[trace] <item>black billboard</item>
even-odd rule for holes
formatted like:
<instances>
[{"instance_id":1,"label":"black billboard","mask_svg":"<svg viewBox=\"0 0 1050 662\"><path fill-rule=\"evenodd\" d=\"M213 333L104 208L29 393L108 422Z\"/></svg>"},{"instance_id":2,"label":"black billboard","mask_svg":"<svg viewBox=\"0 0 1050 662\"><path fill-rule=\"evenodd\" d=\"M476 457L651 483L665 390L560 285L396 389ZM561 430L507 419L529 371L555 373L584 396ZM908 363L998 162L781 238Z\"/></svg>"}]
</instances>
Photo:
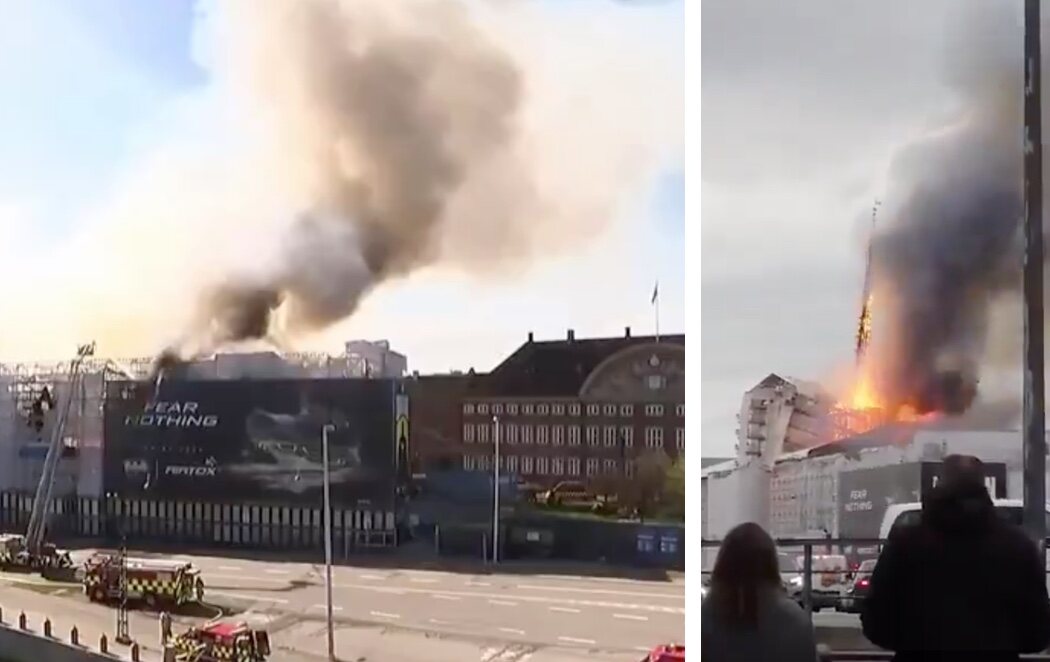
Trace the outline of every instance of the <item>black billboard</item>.
<instances>
[{"instance_id":1,"label":"black billboard","mask_svg":"<svg viewBox=\"0 0 1050 662\"><path fill-rule=\"evenodd\" d=\"M890 504L919 502L937 483L940 478L943 466L941 462L915 462L842 472L839 479L839 536L845 538L878 538L883 517ZM995 498L1006 498L1006 465L1002 463L985 463L983 467L989 494Z\"/></svg>"},{"instance_id":2,"label":"black billboard","mask_svg":"<svg viewBox=\"0 0 1050 662\"><path fill-rule=\"evenodd\" d=\"M332 504L344 508L390 508L396 483L395 406L395 382L386 379L290 379L286 380L165 380L157 390L152 383L126 381L108 382L105 408L104 491L123 496L194 501L272 503L286 505L321 505L323 490L322 430L329 424L329 470Z\"/></svg>"}]
</instances>

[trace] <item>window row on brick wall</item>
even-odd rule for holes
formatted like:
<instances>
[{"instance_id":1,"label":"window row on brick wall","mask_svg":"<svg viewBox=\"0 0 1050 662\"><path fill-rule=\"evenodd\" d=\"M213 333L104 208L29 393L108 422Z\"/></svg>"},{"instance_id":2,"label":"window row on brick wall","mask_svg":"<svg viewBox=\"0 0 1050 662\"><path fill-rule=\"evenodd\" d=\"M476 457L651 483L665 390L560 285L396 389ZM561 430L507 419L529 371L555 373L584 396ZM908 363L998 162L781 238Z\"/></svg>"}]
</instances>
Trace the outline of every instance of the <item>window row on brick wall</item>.
<instances>
[{"instance_id":1,"label":"window row on brick wall","mask_svg":"<svg viewBox=\"0 0 1050 662\"><path fill-rule=\"evenodd\" d=\"M567 416L578 417L585 411L587 416L594 417L600 416L611 417L619 416L632 417L635 413L634 404L566 403L512 403L468 402L463 404L463 413L467 415L550 416ZM645 416L658 417L665 415L665 404L645 404L644 409ZM685 417L684 404L676 404L675 409L676 416Z\"/></svg>"},{"instance_id":2,"label":"window row on brick wall","mask_svg":"<svg viewBox=\"0 0 1050 662\"><path fill-rule=\"evenodd\" d=\"M557 457L501 455L499 459L500 471L524 475L569 476L584 476L614 475L620 473L621 467L619 460L608 458L587 458L584 462L578 457ZM490 455L464 455L463 460L463 468L470 471L491 471L494 457ZM631 477L634 472L634 461L628 461L626 465L626 474Z\"/></svg>"},{"instance_id":3,"label":"window row on brick wall","mask_svg":"<svg viewBox=\"0 0 1050 662\"><path fill-rule=\"evenodd\" d=\"M558 446L581 446L581 429L585 429L585 440L587 445L613 448L622 445L628 448L634 447L634 427L610 425L573 426L551 425L531 425L511 423L503 423L498 426L494 423L468 423L463 426L463 443L488 443L496 441L497 428L501 444L549 445ZM646 448L664 448L664 428L659 426L649 426L644 428L644 442ZM684 450L684 428L678 427L675 431L675 445L678 450Z\"/></svg>"}]
</instances>

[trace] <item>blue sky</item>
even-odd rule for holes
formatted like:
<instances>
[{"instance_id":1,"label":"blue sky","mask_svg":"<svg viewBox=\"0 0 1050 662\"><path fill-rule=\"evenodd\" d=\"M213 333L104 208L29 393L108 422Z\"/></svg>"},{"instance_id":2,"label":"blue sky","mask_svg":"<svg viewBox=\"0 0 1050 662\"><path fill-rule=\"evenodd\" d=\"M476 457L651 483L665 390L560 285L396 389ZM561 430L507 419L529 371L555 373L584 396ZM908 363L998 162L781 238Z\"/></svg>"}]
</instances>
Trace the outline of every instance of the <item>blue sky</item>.
<instances>
[{"instance_id":1,"label":"blue sky","mask_svg":"<svg viewBox=\"0 0 1050 662\"><path fill-rule=\"evenodd\" d=\"M0 210L16 210L22 229L45 245L73 232L86 214L107 202L125 174L157 138L158 118L163 118L180 100L209 85L208 73L193 59L192 42L196 9L191 2L112 0L21 0L5 4L5 20L0 30L5 55L0 61L0 125L4 133L0 159ZM649 192L640 205L622 212L629 217L624 236L631 248L630 264L618 264L637 284L641 305L625 304L623 319L645 319L647 299L654 278L662 281L664 330L681 330L684 325L684 177L679 167L672 163L645 184ZM512 322L493 339L480 362L511 348L532 321ZM674 43L681 42L681 2L655 3L666 16L661 29L672 33ZM606 322L574 321L570 310L557 315L557 326L577 325L581 334L610 332L621 326ZM561 293L539 291L522 295L539 301L527 314L545 316L543 301L555 301ZM570 11L601 11L603 2L560 3ZM423 367L438 367L445 357L418 356ZM397 332L361 328L362 333L381 333L398 342ZM419 350L432 355L447 348L440 346ZM464 358L470 354L467 348L451 353ZM508 292L514 292L514 284L504 284Z\"/></svg>"}]
</instances>

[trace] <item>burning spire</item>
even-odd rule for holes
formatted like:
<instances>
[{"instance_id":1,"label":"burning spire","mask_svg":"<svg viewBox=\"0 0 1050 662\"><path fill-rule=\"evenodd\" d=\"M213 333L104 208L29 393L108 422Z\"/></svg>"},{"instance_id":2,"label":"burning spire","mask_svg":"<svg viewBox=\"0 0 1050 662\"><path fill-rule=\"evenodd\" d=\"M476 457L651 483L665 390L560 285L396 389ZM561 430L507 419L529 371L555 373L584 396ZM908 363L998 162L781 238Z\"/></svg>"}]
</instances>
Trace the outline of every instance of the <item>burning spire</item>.
<instances>
[{"instance_id":1,"label":"burning spire","mask_svg":"<svg viewBox=\"0 0 1050 662\"><path fill-rule=\"evenodd\" d=\"M862 294L862 303L856 336L856 365L860 368L871 338L872 326L872 308L874 297L872 290L872 247L875 231L878 209L881 205L881 201L875 200L872 210L871 225L871 232L868 243Z\"/></svg>"}]
</instances>

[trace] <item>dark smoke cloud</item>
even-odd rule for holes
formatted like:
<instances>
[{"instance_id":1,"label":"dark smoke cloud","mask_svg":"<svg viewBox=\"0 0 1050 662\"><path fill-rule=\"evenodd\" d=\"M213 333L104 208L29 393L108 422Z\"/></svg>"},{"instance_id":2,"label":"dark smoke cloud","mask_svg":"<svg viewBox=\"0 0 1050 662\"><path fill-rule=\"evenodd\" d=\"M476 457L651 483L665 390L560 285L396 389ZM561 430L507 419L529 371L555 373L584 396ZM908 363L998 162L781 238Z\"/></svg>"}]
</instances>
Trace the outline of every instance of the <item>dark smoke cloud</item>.
<instances>
[{"instance_id":1,"label":"dark smoke cloud","mask_svg":"<svg viewBox=\"0 0 1050 662\"><path fill-rule=\"evenodd\" d=\"M260 42L275 53L251 52L246 57L292 156L302 165L309 198L298 220L291 226L276 264L262 277L232 275L201 296L194 339L205 351L234 340L263 339L322 328L352 314L365 294L377 284L439 260L442 232L453 198L471 173L504 162L515 137L515 116L522 98L522 80L514 61L475 29L463 7L453 2L418 3L407 16L386 15L374 8L384 3L338 3L327 0L256 4L273 22L274 30ZM492 210L492 223L506 222L527 209L528 201L506 199L504 208ZM523 169L508 168L507 177L522 179ZM528 181L518 181L513 191L529 191Z\"/></svg>"},{"instance_id":2,"label":"dark smoke cloud","mask_svg":"<svg viewBox=\"0 0 1050 662\"><path fill-rule=\"evenodd\" d=\"M950 35L947 80L963 104L963 115L900 152L892 163L887 212L874 242L877 313L881 318L882 346L872 359L882 387L897 405L909 404L921 411L963 412L973 404L988 340L990 306L1000 297L1014 295L1020 287L1023 241L1020 228L1023 213L1022 180L1022 35L1017 11L1000 3L984 3L966 14Z\"/></svg>"}]
</instances>

